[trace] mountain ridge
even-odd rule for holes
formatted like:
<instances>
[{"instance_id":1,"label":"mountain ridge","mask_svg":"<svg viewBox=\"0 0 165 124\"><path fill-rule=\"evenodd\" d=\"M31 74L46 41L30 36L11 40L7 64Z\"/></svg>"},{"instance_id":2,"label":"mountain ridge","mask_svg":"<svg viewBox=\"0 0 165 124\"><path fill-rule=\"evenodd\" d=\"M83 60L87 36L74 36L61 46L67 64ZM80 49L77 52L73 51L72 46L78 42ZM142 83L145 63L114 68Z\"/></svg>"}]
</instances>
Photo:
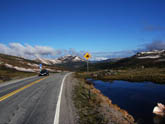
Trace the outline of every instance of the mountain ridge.
<instances>
[{"instance_id":1,"label":"mountain ridge","mask_svg":"<svg viewBox=\"0 0 165 124\"><path fill-rule=\"evenodd\" d=\"M37 62L41 62L39 63L50 65L60 64L69 63L80 62L84 62L86 61L78 56L67 55L67 56L60 57L56 59L50 59L38 58L34 60Z\"/></svg>"}]
</instances>

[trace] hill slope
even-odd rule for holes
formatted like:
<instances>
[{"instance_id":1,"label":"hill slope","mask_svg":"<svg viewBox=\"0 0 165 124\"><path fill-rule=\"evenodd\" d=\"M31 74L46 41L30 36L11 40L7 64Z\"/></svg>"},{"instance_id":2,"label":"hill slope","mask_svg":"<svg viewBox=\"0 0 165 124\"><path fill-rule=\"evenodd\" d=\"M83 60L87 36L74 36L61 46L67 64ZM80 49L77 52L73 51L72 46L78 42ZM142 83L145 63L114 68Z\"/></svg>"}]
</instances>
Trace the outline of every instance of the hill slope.
<instances>
[{"instance_id":1,"label":"hill slope","mask_svg":"<svg viewBox=\"0 0 165 124\"><path fill-rule=\"evenodd\" d=\"M7 55L3 54L0 54L0 82L6 81L8 80L20 78L29 76L33 75L37 75L39 71L40 71L39 66L40 63L32 60L25 59L20 57ZM55 66L52 66L43 64L43 68L45 68L51 72L55 72L61 70L61 69Z\"/></svg>"},{"instance_id":2,"label":"hill slope","mask_svg":"<svg viewBox=\"0 0 165 124\"><path fill-rule=\"evenodd\" d=\"M144 68L145 67L165 67L165 63L164 65L165 59L165 50L159 50L161 51L155 50L154 51L142 52L138 53L135 55L134 56L122 59L113 64L112 63L112 67L123 67L121 68L131 67L135 68L140 67Z\"/></svg>"},{"instance_id":3,"label":"hill slope","mask_svg":"<svg viewBox=\"0 0 165 124\"><path fill-rule=\"evenodd\" d=\"M108 69L114 69L131 68L153 68L151 67L165 68L165 50L152 50L154 51L140 52L138 53L133 56L125 58L114 59L110 59L93 63L89 63L89 67L90 71L94 71ZM85 65L82 69L81 67L81 71L85 71L86 70Z\"/></svg>"}]
</instances>

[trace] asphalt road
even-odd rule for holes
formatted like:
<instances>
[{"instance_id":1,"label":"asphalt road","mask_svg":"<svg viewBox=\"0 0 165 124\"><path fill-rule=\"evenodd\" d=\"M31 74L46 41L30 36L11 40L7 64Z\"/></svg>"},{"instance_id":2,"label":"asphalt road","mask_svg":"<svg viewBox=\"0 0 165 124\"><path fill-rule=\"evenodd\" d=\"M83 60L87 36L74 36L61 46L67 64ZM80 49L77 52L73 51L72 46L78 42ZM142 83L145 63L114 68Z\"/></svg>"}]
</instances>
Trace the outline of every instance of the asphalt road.
<instances>
[{"instance_id":1,"label":"asphalt road","mask_svg":"<svg viewBox=\"0 0 165 124\"><path fill-rule=\"evenodd\" d=\"M55 117L55 113L58 114L56 111L57 107L57 103L61 89L61 85L64 80L64 76L65 78L67 73L56 73L58 74L53 74L47 77L34 77L20 81L12 83L7 84L9 85L4 85L0 86L0 124L54 124Z\"/></svg>"}]
</instances>

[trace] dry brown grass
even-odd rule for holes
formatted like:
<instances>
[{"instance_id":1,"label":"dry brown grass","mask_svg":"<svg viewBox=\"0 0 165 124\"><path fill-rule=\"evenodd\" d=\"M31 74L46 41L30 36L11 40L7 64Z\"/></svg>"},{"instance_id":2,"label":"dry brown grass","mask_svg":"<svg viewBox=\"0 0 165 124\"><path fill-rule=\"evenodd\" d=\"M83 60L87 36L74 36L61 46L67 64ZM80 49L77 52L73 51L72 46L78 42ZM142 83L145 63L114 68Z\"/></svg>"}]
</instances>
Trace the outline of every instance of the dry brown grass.
<instances>
[{"instance_id":1,"label":"dry brown grass","mask_svg":"<svg viewBox=\"0 0 165 124\"><path fill-rule=\"evenodd\" d=\"M123 80L135 82L136 81L141 82L145 81L149 81L157 83L165 83L165 70L164 68L160 69L162 68L147 68L145 69L130 69L116 70L112 70L117 73L116 74L106 75L102 74L107 72L105 71L101 71L93 72L85 73L87 72L79 73L80 78L81 77L88 78L97 78L92 75L94 74L98 74L97 79L104 80Z\"/></svg>"},{"instance_id":2,"label":"dry brown grass","mask_svg":"<svg viewBox=\"0 0 165 124\"><path fill-rule=\"evenodd\" d=\"M36 73L23 72L17 71L13 69L6 68L5 66L0 66L0 83L11 80L16 79L27 77L36 75Z\"/></svg>"},{"instance_id":3,"label":"dry brown grass","mask_svg":"<svg viewBox=\"0 0 165 124\"><path fill-rule=\"evenodd\" d=\"M83 79L79 79L77 83L74 88L74 92L72 93L74 93L73 98L75 106L77 109L77 110L79 117L78 123L81 124L107 124L107 120L104 118L103 114L100 113L98 107L99 109L100 103L100 101L96 98L96 94L92 93L91 92L89 96L89 86L88 86L84 84L84 80Z\"/></svg>"},{"instance_id":4,"label":"dry brown grass","mask_svg":"<svg viewBox=\"0 0 165 124\"><path fill-rule=\"evenodd\" d=\"M80 76L76 76L78 79L77 85L75 86L74 93L74 97L73 95L75 105L78 110L79 118L80 116L79 123L82 124L134 124L134 118L130 115L126 111L121 109L116 105L112 104L111 100L107 97L105 96L91 84L88 84L84 79L79 77Z\"/></svg>"}]
</instances>

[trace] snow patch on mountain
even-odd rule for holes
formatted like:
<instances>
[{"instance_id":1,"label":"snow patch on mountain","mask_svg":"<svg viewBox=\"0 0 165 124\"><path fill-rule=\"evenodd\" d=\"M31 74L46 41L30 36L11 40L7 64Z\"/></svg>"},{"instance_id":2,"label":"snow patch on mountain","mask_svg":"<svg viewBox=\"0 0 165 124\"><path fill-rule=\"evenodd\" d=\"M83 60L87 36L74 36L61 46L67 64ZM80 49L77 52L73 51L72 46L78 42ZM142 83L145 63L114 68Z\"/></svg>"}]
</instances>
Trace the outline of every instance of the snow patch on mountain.
<instances>
[{"instance_id":1,"label":"snow patch on mountain","mask_svg":"<svg viewBox=\"0 0 165 124\"><path fill-rule=\"evenodd\" d=\"M72 60L76 62L77 61L81 61L83 60L79 57L77 56Z\"/></svg>"},{"instance_id":2,"label":"snow patch on mountain","mask_svg":"<svg viewBox=\"0 0 165 124\"><path fill-rule=\"evenodd\" d=\"M57 64L61 63L61 61L57 59L50 59L46 61L49 61L50 64Z\"/></svg>"},{"instance_id":3,"label":"snow patch on mountain","mask_svg":"<svg viewBox=\"0 0 165 124\"><path fill-rule=\"evenodd\" d=\"M35 64L27 63L27 65L34 67L39 67L39 65Z\"/></svg>"},{"instance_id":4,"label":"snow patch on mountain","mask_svg":"<svg viewBox=\"0 0 165 124\"><path fill-rule=\"evenodd\" d=\"M65 63L70 62L81 62L85 61L81 58L77 56L67 55L68 56L64 56L57 59L49 59L37 58L36 61L41 63L44 64L48 65L57 64Z\"/></svg>"},{"instance_id":5,"label":"snow patch on mountain","mask_svg":"<svg viewBox=\"0 0 165 124\"><path fill-rule=\"evenodd\" d=\"M9 64L5 64L5 65L7 68L11 68L19 71L28 72L36 72L32 69L29 69L21 67L15 66Z\"/></svg>"},{"instance_id":6,"label":"snow patch on mountain","mask_svg":"<svg viewBox=\"0 0 165 124\"><path fill-rule=\"evenodd\" d=\"M140 59L147 59L148 58L153 59L160 58L160 56L158 55L154 55L156 56L149 56L137 57Z\"/></svg>"},{"instance_id":7,"label":"snow patch on mountain","mask_svg":"<svg viewBox=\"0 0 165 124\"><path fill-rule=\"evenodd\" d=\"M42 64L50 65L49 61L45 59L41 58L37 58L36 61L39 62L44 63Z\"/></svg>"},{"instance_id":8,"label":"snow patch on mountain","mask_svg":"<svg viewBox=\"0 0 165 124\"><path fill-rule=\"evenodd\" d=\"M152 59L157 59L165 56L165 50L154 50L152 51L140 52L135 55L135 57L137 57L139 59L149 59L147 58Z\"/></svg>"},{"instance_id":9,"label":"snow patch on mountain","mask_svg":"<svg viewBox=\"0 0 165 124\"><path fill-rule=\"evenodd\" d=\"M103 57L94 57L93 60L96 61L100 61L107 60L109 58Z\"/></svg>"}]
</instances>

